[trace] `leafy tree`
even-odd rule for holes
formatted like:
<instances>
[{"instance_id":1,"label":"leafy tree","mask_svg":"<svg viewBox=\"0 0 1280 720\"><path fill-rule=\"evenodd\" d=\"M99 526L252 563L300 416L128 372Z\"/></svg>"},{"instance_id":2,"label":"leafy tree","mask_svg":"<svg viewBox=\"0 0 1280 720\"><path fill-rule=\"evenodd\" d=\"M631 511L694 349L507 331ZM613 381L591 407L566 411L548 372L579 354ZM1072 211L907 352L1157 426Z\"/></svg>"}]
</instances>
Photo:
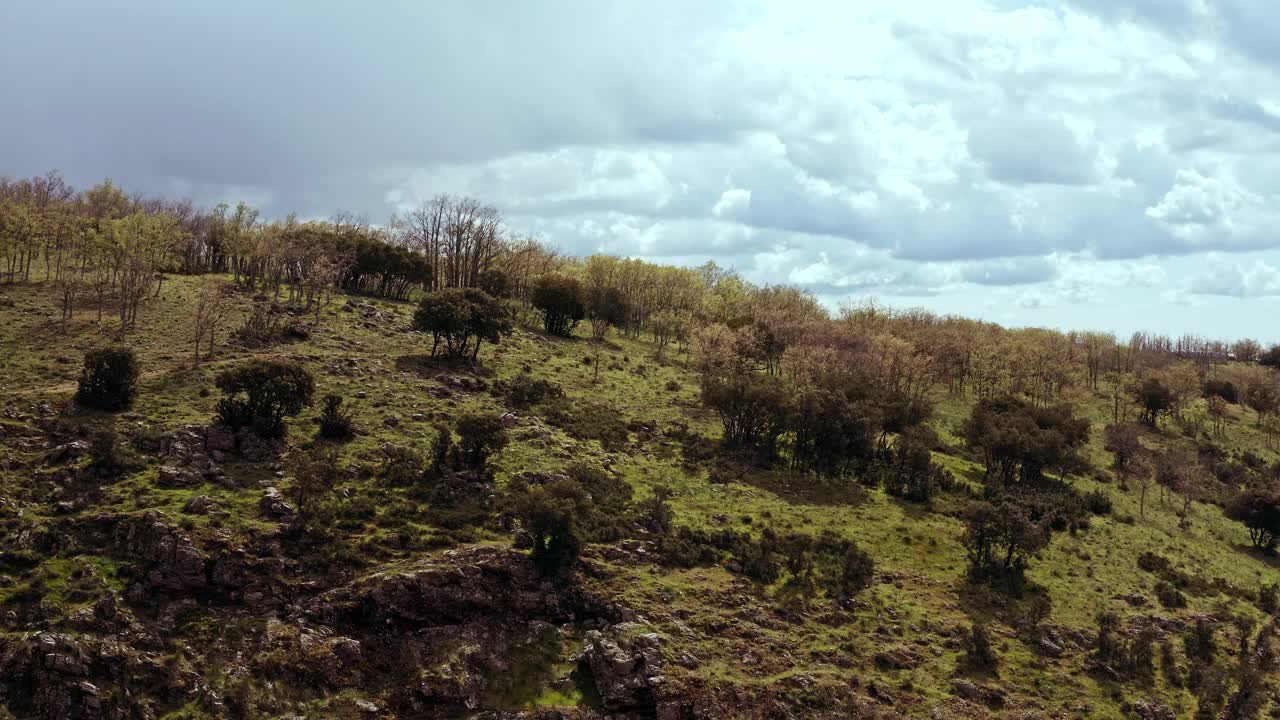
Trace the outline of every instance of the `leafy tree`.
<instances>
[{"instance_id":1,"label":"leafy tree","mask_svg":"<svg viewBox=\"0 0 1280 720\"><path fill-rule=\"evenodd\" d=\"M508 436L500 417L490 414L470 413L464 415L457 420L456 431L460 438L458 449L460 462L465 467L475 470L482 471L485 467L489 457L507 445Z\"/></svg>"},{"instance_id":2,"label":"leafy tree","mask_svg":"<svg viewBox=\"0 0 1280 720\"><path fill-rule=\"evenodd\" d=\"M1259 354L1257 360L1259 364L1265 367L1280 369L1280 345L1273 345L1271 348Z\"/></svg>"},{"instance_id":3,"label":"leafy tree","mask_svg":"<svg viewBox=\"0 0 1280 720\"><path fill-rule=\"evenodd\" d=\"M215 380L217 386L226 396L218 402L217 410L222 422L233 427L249 426L258 434L265 437L278 437L284 433L284 417L295 415L311 404L314 387L313 375L294 360L253 360L220 373Z\"/></svg>"},{"instance_id":4,"label":"leafy tree","mask_svg":"<svg viewBox=\"0 0 1280 720\"><path fill-rule=\"evenodd\" d=\"M532 540L531 558L542 574L550 578L561 578L570 574L582 549L579 525L580 518L590 511L590 495L576 482L568 478L553 481L546 485L532 485L519 494L515 502L515 510Z\"/></svg>"},{"instance_id":5,"label":"leafy tree","mask_svg":"<svg viewBox=\"0 0 1280 720\"><path fill-rule=\"evenodd\" d=\"M469 359L475 363L483 340L498 344L502 335L511 332L510 318L504 306L483 291L473 288L452 288L425 295L420 303L414 317L414 329L433 334L432 356L436 355L443 339L446 356L452 359Z\"/></svg>"},{"instance_id":6,"label":"leafy tree","mask_svg":"<svg viewBox=\"0 0 1280 720\"><path fill-rule=\"evenodd\" d=\"M1138 386L1135 392L1135 399L1142 410L1142 420L1153 428L1158 427L1160 417L1165 413L1169 412L1174 402L1174 393L1157 378L1152 377L1145 380Z\"/></svg>"},{"instance_id":7,"label":"leafy tree","mask_svg":"<svg viewBox=\"0 0 1280 720\"><path fill-rule=\"evenodd\" d=\"M583 299L583 293L579 281L567 276L554 274L540 278L535 285L531 297L531 304L542 313L544 328L547 333L569 338L578 324L586 315L586 308Z\"/></svg>"},{"instance_id":8,"label":"leafy tree","mask_svg":"<svg viewBox=\"0 0 1280 720\"><path fill-rule=\"evenodd\" d=\"M1010 589L1016 590L1021 587L1025 570L1031 556L1047 546L1050 538L1049 530L1042 524L1034 521L1022 505L1009 499L1000 499L996 503L978 502L970 504L961 514L966 528L962 541L966 550L971 577L981 580L1004 580Z\"/></svg>"},{"instance_id":9,"label":"leafy tree","mask_svg":"<svg viewBox=\"0 0 1280 720\"><path fill-rule=\"evenodd\" d=\"M792 464L796 469L830 477L847 473L852 467L863 465L871 456L874 449L876 425L867 410L854 404L840 392L826 389L810 389L804 392L791 403L786 428L791 431Z\"/></svg>"},{"instance_id":10,"label":"leafy tree","mask_svg":"<svg viewBox=\"0 0 1280 720\"><path fill-rule=\"evenodd\" d=\"M980 400L962 428L962 435L971 448L981 451L985 460L988 477L1007 485L1017 483L1033 483L1040 480L1044 471L1064 463L1087 441L1089 434L1089 420L1076 417L1068 405L1039 408L1017 398L1007 398Z\"/></svg>"},{"instance_id":11,"label":"leafy tree","mask_svg":"<svg viewBox=\"0 0 1280 720\"><path fill-rule=\"evenodd\" d=\"M1253 382L1246 388L1245 397L1246 404L1258 414L1258 425L1262 426L1266 418L1280 408L1280 390L1277 386L1274 378L1268 376Z\"/></svg>"},{"instance_id":12,"label":"leafy tree","mask_svg":"<svg viewBox=\"0 0 1280 720\"><path fill-rule=\"evenodd\" d=\"M908 428L900 434L895 444L885 480L886 491L914 502L928 502L932 497L937 480L944 471L932 461L932 451L939 443L936 433L929 426L919 425Z\"/></svg>"},{"instance_id":13,"label":"leafy tree","mask_svg":"<svg viewBox=\"0 0 1280 720\"><path fill-rule=\"evenodd\" d=\"M719 414L724 428L724 442L729 447L753 449L771 457L775 454L778 437L784 431L788 407L786 391L782 383L774 376L747 374L724 379L714 377L705 379L702 389L703 402Z\"/></svg>"},{"instance_id":14,"label":"leafy tree","mask_svg":"<svg viewBox=\"0 0 1280 720\"><path fill-rule=\"evenodd\" d=\"M1239 493L1229 501L1224 511L1228 517L1245 525L1248 530L1251 542L1255 548L1270 551L1280 542L1280 494L1273 489L1251 488Z\"/></svg>"},{"instance_id":15,"label":"leafy tree","mask_svg":"<svg viewBox=\"0 0 1280 720\"><path fill-rule=\"evenodd\" d=\"M507 274L495 268L490 268L481 272L477 278L477 285L479 289L494 298L503 299L511 296L511 284Z\"/></svg>"},{"instance_id":16,"label":"leafy tree","mask_svg":"<svg viewBox=\"0 0 1280 720\"><path fill-rule=\"evenodd\" d=\"M1111 424L1104 429L1104 449L1113 454L1115 468L1122 473L1127 472L1133 459L1144 449L1140 441L1140 433L1138 428L1130 424Z\"/></svg>"},{"instance_id":17,"label":"leafy tree","mask_svg":"<svg viewBox=\"0 0 1280 720\"><path fill-rule=\"evenodd\" d=\"M110 411L115 411L128 408L134 400L139 370L135 354L130 348L118 347L92 350L85 354L83 369L79 379L76 401L83 406Z\"/></svg>"},{"instance_id":18,"label":"leafy tree","mask_svg":"<svg viewBox=\"0 0 1280 720\"><path fill-rule=\"evenodd\" d=\"M593 337L596 341L601 341L607 333L609 328L622 325L627 321L629 309L625 297L621 291L611 286L591 290L587 295L585 306L588 318L591 325Z\"/></svg>"}]
</instances>

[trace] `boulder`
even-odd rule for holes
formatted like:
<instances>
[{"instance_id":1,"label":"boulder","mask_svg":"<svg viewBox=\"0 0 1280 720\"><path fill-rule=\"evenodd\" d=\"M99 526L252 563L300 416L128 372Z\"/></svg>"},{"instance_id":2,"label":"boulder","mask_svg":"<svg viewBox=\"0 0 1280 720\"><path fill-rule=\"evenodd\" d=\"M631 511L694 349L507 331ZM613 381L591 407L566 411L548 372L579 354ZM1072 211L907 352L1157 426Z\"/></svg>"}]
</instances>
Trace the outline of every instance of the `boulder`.
<instances>
[{"instance_id":1,"label":"boulder","mask_svg":"<svg viewBox=\"0 0 1280 720\"><path fill-rule=\"evenodd\" d=\"M623 624L614 628L615 640L598 631L588 631L585 641L583 656L606 708L619 711L653 708L657 705L656 692L663 681L662 670L664 660L660 638L652 633L628 636L627 632L634 627L630 624Z\"/></svg>"},{"instance_id":2,"label":"boulder","mask_svg":"<svg viewBox=\"0 0 1280 720\"><path fill-rule=\"evenodd\" d=\"M207 514L218 507L215 501L207 495L200 495L193 498L186 503L183 509L184 513L202 515Z\"/></svg>"},{"instance_id":3,"label":"boulder","mask_svg":"<svg viewBox=\"0 0 1280 720\"><path fill-rule=\"evenodd\" d=\"M43 464L50 465L54 465L63 464L78 459L88 452L89 446L87 442L80 440L75 440L55 447L48 451L42 458Z\"/></svg>"},{"instance_id":4,"label":"boulder","mask_svg":"<svg viewBox=\"0 0 1280 720\"><path fill-rule=\"evenodd\" d=\"M276 487L266 487L260 502L260 508L266 516L276 519L290 518L296 515L296 510L283 496Z\"/></svg>"}]
</instances>

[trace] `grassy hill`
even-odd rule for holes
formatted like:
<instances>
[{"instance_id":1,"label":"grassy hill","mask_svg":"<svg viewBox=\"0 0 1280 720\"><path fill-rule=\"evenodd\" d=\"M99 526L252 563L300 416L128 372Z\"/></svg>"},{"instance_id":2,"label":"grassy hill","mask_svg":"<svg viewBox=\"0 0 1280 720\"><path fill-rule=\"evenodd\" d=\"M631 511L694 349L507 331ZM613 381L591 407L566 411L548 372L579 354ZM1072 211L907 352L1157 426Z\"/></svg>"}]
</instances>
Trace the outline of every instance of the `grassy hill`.
<instances>
[{"instance_id":1,"label":"grassy hill","mask_svg":"<svg viewBox=\"0 0 1280 720\"><path fill-rule=\"evenodd\" d=\"M981 489L984 468L958 438L974 399L935 388L932 425L944 442L933 458L960 481L927 505L908 503L850 479L820 479L788 471L697 460L699 445L715 446L721 423L699 400L699 376L674 347L659 362L652 341L611 335L602 351L588 338L555 339L524 327L482 352L480 368L446 366L430 359L430 338L409 331L413 305L339 295L305 337L251 349L221 335L212 358L192 362L193 307L202 278L174 276L145 307L124 343L136 351L142 372L133 408L109 415L70 403L84 352L114 342L85 306L61 333L52 283L0 286L13 305L0 308L0 528L0 656L6 675L0 700L15 716L66 711L66 716L105 717L112 706L162 717L380 717L553 712L591 718L601 707L601 687L577 660L600 629L620 644L653 632L661 646L660 717L1158 717L1156 706L1193 718L1198 700L1187 684L1183 637L1201 616L1218 619L1221 662L1234 668L1237 617L1265 622L1260 589L1280 580L1274 560L1250 548L1246 531L1213 503L1194 501L1184 519L1181 500L1151 489L1141 513L1137 487L1122 488L1111 472L1101 430L1113 417L1109 395L1080 388L1067 397L1093 425L1083 454L1093 469L1069 480L1080 492L1105 492L1113 508L1076 532L1058 532L1027 570L1030 590L1017 597L968 582L959 511ZM498 492L524 473L554 474L580 463L625 481L639 502L668 487L675 526L750 533L834 533L854 541L876 561L873 583L846 606L799 593L784 578L763 584L724 562L681 569L663 561L644 535L588 546L571 590L540 582L509 553L516 529L500 522L465 523L437 512L418 488L385 481L388 445L428 451L440 425L468 411L505 415L511 440L492 460ZM274 453L251 460L230 452L217 461L219 474L174 486L158 481L177 433L214 422L216 373L252 357L294 358L315 374L318 397L336 392L357 423L357 437L341 447L342 469L325 542L297 542L262 505L266 487L291 487L288 464ZM1123 627L1157 627L1155 673L1147 680L1108 679L1091 665L1099 612L1119 613ZM49 451L111 428L137 457L129 472L108 480L85 479L83 457L50 461ZM1219 446L1277 460L1252 412L1234 404ZM500 388L522 373L559 384L567 397L558 407L511 408ZM980 672L964 662L965 638L975 624L989 628L999 665ZM289 445L312 443L319 403L289 421ZM1148 448L1197 447L1169 424L1142 437ZM241 292L228 330L272 300ZM1186 607L1166 607L1156 595L1161 580L1181 587ZM1169 559L1165 570L1139 566L1144 552ZM422 645L414 657L400 657L405 635ZM189 581L182 570L188 554L199 567ZM191 511L200 496L214 509Z\"/></svg>"}]
</instances>

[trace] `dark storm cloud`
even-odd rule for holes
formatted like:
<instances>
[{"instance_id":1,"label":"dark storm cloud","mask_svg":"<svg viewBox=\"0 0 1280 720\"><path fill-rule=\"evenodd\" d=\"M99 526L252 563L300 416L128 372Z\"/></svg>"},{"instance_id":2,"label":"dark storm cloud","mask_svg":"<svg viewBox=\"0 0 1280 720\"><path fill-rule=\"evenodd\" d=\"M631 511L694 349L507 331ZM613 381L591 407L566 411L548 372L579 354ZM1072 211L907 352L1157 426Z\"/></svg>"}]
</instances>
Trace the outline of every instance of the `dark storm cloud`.
<instances>
[{"instance_id":1,"label":"dark storm cloud","mask_svg":"<svg viewBox=\"0 0 1280 720\"><path fill-rule=\"evenodd\" d=\"M726 89L700 86L660 51L666 29L682 16L631 12L628 5L611 3L385 3L375 9L303 2L192 4L143 0L116 6L95 2L16 5L6 9L0 65L24 70L0 75L0 93L13 101L0 142L5 174L25 175L60 166L75 182L88 183L110 174L131 188L166 193L176 182L198 187L260 187L273 192L273 211L327 212L338 206L384 213L368 187L380 172L444 162L473 162L517 151L620 141L689 141L732 134L742 117Z\"/></svg>"}]
</instances>

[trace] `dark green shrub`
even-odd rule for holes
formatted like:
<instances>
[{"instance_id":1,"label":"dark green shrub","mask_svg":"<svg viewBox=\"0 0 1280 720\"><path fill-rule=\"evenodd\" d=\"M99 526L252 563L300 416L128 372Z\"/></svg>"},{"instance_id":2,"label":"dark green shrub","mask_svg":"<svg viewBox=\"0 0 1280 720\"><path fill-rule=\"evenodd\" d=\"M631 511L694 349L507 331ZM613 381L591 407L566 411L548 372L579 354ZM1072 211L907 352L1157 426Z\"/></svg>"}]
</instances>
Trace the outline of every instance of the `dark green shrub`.
<instances>
[{"instance_id":1,"label":"dark green shrub","mask_svg":"<svg viewBox=\"0 0 1280 720\"><path fill-rule=\"evenodd\" d=\"M616 450L626 445L629 438L627 424L617 409L601 403L585 402L573 403L565 397L546 402L543 410L546 421L562 429L571 436L580 440L598 440L605 450Z\"/></svg>"},{"instance_id":2,"label":"dark green shrub","mask_svg":"<svg viewBox=\"0 0 1280 720\"><path fill-rule=\"evenodd\" d=\"M531 485L519 492L514 503L516 515L520 518L532 541L531 558L542 574L550 578L562 578L572 572L582 548L578 522L589 512L590 496L579 484L571 480L563 479L544 485Z\"/></svg>"},{"instance_id":3,"label":"dark green shrub","mask_svg":"<svg viewBox=\"0 0 1280 720\"><path fill-rule=\"evenodd\" d=\"M504 305L483 291L475 288L451 288L425 295L414 314L413 328L433 335L432 357L437 354L443 341L445 356L451 359L476 361L482 342L499 343L503 334L511 333L511 322Z\"/></svg>"},{"instance_id":4,"label":"dark green shrub","mask_svg":"<svg viewBox=\"0 0 1280 720\"><path fill-rule=\"evenodd\" d=\"M349 440L354 434L353 422L350 416L341 409L343 398L335 394L330 394L325 397L325 403L319 417L319 433L321 437L334 440Z\"/></svg>"},{"instance_id":5,"label":"dark green shrub","mask_svg":"<svg viewBox=\"0 0 1280 720\"><path fill-rule=\"evenodd\" d=\"M964 660L969 667L984 671L993 671L998 667L999 659L992 645L989 632L984 623L974 622L964 637Z\"/></svg>"},{"instance_id":6,"label":"dark green shrub","mask_svg":"<svg viewBox=\"0 0 1280 720\"><path fill-rule=\"evenodd\" d=\"M540 403L546 400L564 398L564 392L560 385L554 382L532 377L526 373L521 373L509 382L506 395L509 402L513 407L524 409Z\"/></svg>"},{"instance_id":7,"label":"dark green shrub","mask_svg":"<svg viewBox=\"0 0 1280 720\"><path fill-rule=\"evenodd\" d=\"M234 428L250 427L259 435L265 437L277 437L284 434L284 417L295 415L311 403L314 390L314 381L310 373L299 363L286 360L254 360L224 371L217 376L216 385L226 396L217 403L217 412L222 422Z\"/></svg>"},{"instance_id":8,"label":"dark green shrub","mask_svg":"<svg viewBox=\"0 0 1280 720\"><path fill-rule=\"evenodd\" d=\"M567 276L554 274L541 277L536 283L531 294L531 304L542 313L544 329L549 334L567 337L571 336L576 327L587 314L580 281Z\"/></svg>"},{"instance_id":9,"label":"dark green shrub","mask_svg":"<svg viewBox=\"0 0 1280 720\"><path fill-rule=\"evenodd\" d=\"M1162 606L1172 609L1183 608L1187 607L1187 600L1184 594L1167 581L1161 580L1155 585L1155 593Z\"/></svg>"},{"instance_id":10,"label":"dark green shrub","mask_svg":"<svg viewBox=\"0 0 1280 720\"><path fill-rule=\"evenodd\" d=\"M118 347L92 350L86 353L75 399L80 405L102 410L115 411L130 408L135 396L139 369L135 354L131 349Z\"/></svg>"},{"instance_id":11,"label":"dark green shrub","mask_svg":"<svg viewBox=\"0 0 1280 720\"><path fill-rule=\"evenodd\" d=\"M505 447L508 442L508 435L500 417L492 414L470 413L460 417L455 428L460 439L458 449L460 461L463 466L475 470L483 470L490 456Z\"/></svg>"},{"instance_id":12,"label":"dark green shrub","mask_svg":"<svg viewBox=\"0 0 1280 720\"><path fill-rule=\"evenodd\" d=\"M1103 491L1099 490L1095 490L1088 493L1084 496L1085 502L1088 509L1092 514L1102 516L1109 515L1112 511L1112 501L1109 495Z\"/></svg>"}]
</instances>

